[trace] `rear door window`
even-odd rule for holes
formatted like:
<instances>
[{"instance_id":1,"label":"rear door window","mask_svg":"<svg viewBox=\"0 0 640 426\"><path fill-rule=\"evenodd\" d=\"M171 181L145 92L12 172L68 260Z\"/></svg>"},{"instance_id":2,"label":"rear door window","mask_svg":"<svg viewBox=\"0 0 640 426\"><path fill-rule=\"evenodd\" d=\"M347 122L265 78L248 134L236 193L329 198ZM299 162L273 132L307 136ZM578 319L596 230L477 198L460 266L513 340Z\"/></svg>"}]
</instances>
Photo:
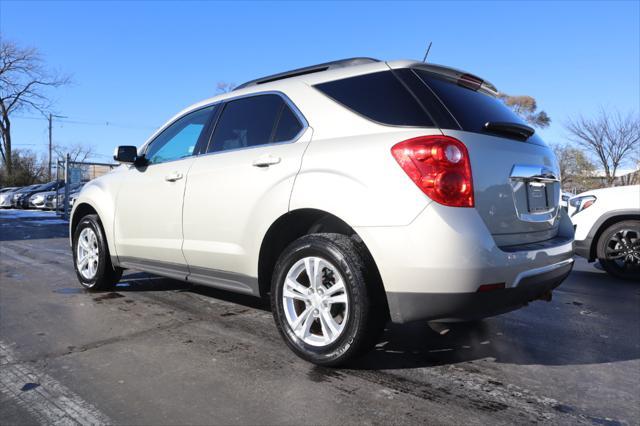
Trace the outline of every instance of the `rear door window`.
<instances>
[{"instance_id":1,"label":"rear door window","mask_svg":"<svg viewBox=\"0 0 640 426\"><path fill-rule=\"evenodd\" d=\"M276 142L282 142L291 140L302 130L302 124L279 95L269 94L243 98L227 102L218 120L208 152L220 152L258 146Z\"/></svg>"},{"instance_id":2,"label":"rear door window","mask_svg":"<svg viewBox=\"0 0 640 426\"><path fill-rule=\"evenodd\" d=\"M381 124L403 126L432 127L434 124L427 113L414 97L393 74L390 70L369 74L356 76L315 85L314 87L323 93L356 113Z\"/></svg>"}]
</instances>

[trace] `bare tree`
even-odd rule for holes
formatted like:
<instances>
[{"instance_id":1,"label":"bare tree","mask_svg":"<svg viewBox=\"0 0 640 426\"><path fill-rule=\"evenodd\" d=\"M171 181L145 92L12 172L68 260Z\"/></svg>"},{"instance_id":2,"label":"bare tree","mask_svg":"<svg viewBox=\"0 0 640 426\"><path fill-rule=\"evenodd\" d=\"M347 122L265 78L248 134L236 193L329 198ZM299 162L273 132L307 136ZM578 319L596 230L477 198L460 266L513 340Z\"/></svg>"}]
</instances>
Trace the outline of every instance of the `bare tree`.
<instances>
[{"instance_id":1,"label":"bare tree","mask_svg":"<svg viewBox=\"0 0 640 426\"><path fill-rule=\"evenodd\" d=\"M69 82L68 77L52 73L45 69L42 58L38 51L33 48L22 48L11 42L0 38L0 134L2 141L0 145L0 151L5 167L6 173L11 174L13 163L10 114L20 110L36 110L42 112L50 107L51 103L45 93L46 89L52 87L58 87Z\"/></svg>"},{"instance_id":2,"label":"bare tree","mask_svg":"<svg viewBox=\"0 0 640 426\"><path fill-rule=\"evenodd\" d=\"M217 83L217 92L220 93L227 93L232 91L235 87L235 83L224 82L222 81Z\"/></svg>"},{"instance_id":3,"label":"bare tree","mask_svg":"<svg viewBox=\"0 0 640 426\"><path fill-rule=\"evenodd\" d=\"M54 145L52 149L57 157L61 159L66 157L68 153L70 157L70 161L75 162L84 162L95 154L94 146L87 145L80 143L75 144L67 145L62 145L58 144Z\"/></svg>"},{"instance_id":4,"label":"bare tree","mask_svg":"<svg viewBox=\"0 0 640 426\"><path fill-rule=\"evenodd\" d=\"M617 111L608 111L601 109L599 114L593 118L586 118L582 116L569 120L565 126L573 141L581 146L594 155L603 169L608 186L613 186L616 178L616 174L621 164L633 161L632 157L637 149L640 148L640 120L637 114L631 113L624 115Z\"/></svg>"},{"instance_id":5,"label":"bare tree","mask_svg":"<svg viewBox=\"0 0 640 426\"><path fill-rule=\"evenodd\" d=\"M12 159L13 169L10 174L5 167L0 167L0 186L20 186L29 185L42 182L47 178L47 166L44 158L38 158L37 154L29 150L12 150Z\"/></svg>"},{"instance_id":6,"label":"bare tree","mask_svg":"<svg viewBox=\"0 0 640 426\"><path fill-rule=\"evenodd\" d=\"M562 178L563 190L575 190L579 192L590 189L593 185L593 178L596 167L584 153L583 151L569 144L557 144L552 146L556 157L558 161Z\"/></svg>"},{"instance_id":7,"label":"bare tree","mask_svg":"<svg viewBox=\"0 0 640 426\"><path fill-rule=\"evenodd\" d=\"M509 107L532 126L540 128L544 128L550 126L551 120L545 111L537 111L537 102L533 97L521 95L522 96L512 96L502 93L497 96Z\"/></svg>"}]
</instances>

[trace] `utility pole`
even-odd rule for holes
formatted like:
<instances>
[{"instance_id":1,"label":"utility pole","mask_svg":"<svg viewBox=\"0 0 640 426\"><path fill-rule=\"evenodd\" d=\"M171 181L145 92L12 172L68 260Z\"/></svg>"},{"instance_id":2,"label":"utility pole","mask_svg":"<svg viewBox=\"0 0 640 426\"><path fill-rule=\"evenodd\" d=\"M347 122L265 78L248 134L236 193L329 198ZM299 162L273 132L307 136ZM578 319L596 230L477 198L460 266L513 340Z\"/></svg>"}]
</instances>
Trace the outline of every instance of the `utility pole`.
<instances>
[{"instance_id":1,"label":"utility pole","mask_svg":"<svg viewBox=\"0 0 640 426\"><path fill-rule=\"evenodd\" d=\"M49 139L48 166L48 180L51 181L52 175L52 120L55 116L55 118L69 118L65 116L56 115L49 113L46 117L48 120L48 135Z\"/></svg>"},{"instance_id":2,"label":"utility pole","mask_svg":"<svg viewBox=\"0 0 640 426\"><path fill-rule=\"evenodd\" d=\"M48 163L48 180L51 181L52 175L52 115L53 114L49 113L48 118L48 130L49 142Z\"/></svg>"}]
</instances>

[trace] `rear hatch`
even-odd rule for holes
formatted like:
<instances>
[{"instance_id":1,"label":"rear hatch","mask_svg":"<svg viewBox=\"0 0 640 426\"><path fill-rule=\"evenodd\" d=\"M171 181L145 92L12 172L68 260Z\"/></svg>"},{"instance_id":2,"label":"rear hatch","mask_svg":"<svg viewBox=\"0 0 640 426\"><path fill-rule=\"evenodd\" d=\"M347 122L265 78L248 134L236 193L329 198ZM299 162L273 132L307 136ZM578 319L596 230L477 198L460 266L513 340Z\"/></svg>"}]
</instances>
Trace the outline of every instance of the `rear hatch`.
<instances>
[{"instance_id":1,"label":"rear hatch","mask_svg":"<svg viewBox=\"0 0 640 426\"><path fill-rule=\"evenodd\" d=\"M471 162L475 207L499 246L503 247L540 242L554 238L557 234L560 191L558 168L553 153L532 129L497 97L497 91L492 85L470 74L437 65L402 62L388 63L390 70L380 71L314 84L315 88L352 111L378 124L397 127L436 128L446 135L456 138L466 145Z\"/></svg>"},{"instance_id":2,"label":"rear hatch","mask_svg":"<svg viewBox=\"0 0 640 426\"><path fill-rule=\"evenodd\" d=\"M543 241L555 237L558 231L560 190L558 165L552 152L524 121L495 96L495 87L474 76L436 69L416 68L414 72L446 109L456 122L440 128L442 132L463 142L467 147L470 156L474 187L475 207L499 246L509 246Z\"/></svg>"}]
</instances>

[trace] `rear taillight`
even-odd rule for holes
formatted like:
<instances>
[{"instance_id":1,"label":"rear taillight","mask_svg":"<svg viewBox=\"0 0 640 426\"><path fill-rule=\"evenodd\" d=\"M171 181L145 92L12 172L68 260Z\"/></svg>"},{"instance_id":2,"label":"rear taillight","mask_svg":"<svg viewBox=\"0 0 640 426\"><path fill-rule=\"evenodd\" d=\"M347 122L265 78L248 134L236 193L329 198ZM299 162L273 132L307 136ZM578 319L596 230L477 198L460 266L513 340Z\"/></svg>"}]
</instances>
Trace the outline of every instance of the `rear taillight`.
<instances>
[{"instance_id":1,"label":"rear taillight","mask_svg":"<svg viewBox=\"0 0 640 426\"><path fill-rule=\"evenodd\" d=\"M433 200L443 205L457 207L474 207L472 176L468 153L464 144L455 138L444 136L424 136L407 140L394 145L391 150L392 154L401 167L423 192Z\"/></svg>"}]
</instances>

